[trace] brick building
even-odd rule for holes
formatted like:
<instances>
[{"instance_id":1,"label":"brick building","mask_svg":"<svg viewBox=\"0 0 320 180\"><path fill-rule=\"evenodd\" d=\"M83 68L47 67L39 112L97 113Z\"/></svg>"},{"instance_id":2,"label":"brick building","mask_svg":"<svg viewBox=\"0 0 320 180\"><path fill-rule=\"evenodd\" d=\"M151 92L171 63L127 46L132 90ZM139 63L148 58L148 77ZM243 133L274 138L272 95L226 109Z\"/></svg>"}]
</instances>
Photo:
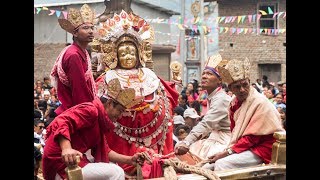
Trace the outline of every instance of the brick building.
<instances>
[{"instance_id":1,"label":"brick building","mask_svg":"<svg viewBox=\"0 0 320 180\"><path fill-rule=\"evenodd\" d=\"M286 81L286 33L282 30L286 29L286 0L218 0L219 10L219 16L221 17L225 16L226 18L232 16L246 16L245 21L238 23L238 17L233 22L225 23L223 21L219 23L220 28L223 27L228 27L228 33L225 28L223 32L219 34L219 47L221 56L225 59L243 59L247 56L251 62L251 82L255 82L257 78L262 78L263 75L269 76L268 77L269 82ZM261 15L260 20L257 15L254 21L253 17L250 23L247 15L261 14L265 12L269 15ZM278 11L280 13L274 16ZM256 28L256 32L252 31ZM265 29L270 29L265 32ZM232 30L236 32L231 33ZM251 31L249 34L247 30Z\"/></svg>"}]
</instances>

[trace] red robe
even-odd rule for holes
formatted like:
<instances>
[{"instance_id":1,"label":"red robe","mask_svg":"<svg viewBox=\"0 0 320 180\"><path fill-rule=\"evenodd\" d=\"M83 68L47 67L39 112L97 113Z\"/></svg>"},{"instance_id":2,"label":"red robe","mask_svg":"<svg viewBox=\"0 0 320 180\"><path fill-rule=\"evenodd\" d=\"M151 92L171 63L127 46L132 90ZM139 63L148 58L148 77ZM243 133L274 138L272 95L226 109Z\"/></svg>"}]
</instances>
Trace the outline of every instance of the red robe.
<instances>
[{"instance_id":1,"label":"red robe","mask_svg":"<svg viewBox=\"0 0 320 180\"><path fill-rule=\"evenodd\" d=\"M71 86L67 86L58 79L57 86L57 94L59 99L62 104L63 105L59 106L55 112L59 115L60 114L67 109L75 105L85 102L91 102L94 98L94 93L93 93L91 81L85 79L85 74L88 69L88 65L85 52L75 43L73 43L63 56L62 63L62 67L67 76Z\"/></svg>"},{"instance_id":2,"label":"red robe","mask_svg":"<svg viewBox=\"0 0 320 180\"><path fill-rule=\"evenodd\" d=\"M270 135L259 135L261 136L255 135L247 135L242 137L231 147L233 151L237 152L235 153L240 153L247 150L251 150L251 151L262 159L266 164L270 163L271 160L272 148L273 143L276 141L272 134L268 134ZM231 126L230 124L231 133L234 128L235 124L234 117L234 113L236 110L240 108L241 104L237 99L235 105L230 107L230 116Z\"/></svg>"},{"instance_id":3,"label":"red robe","mask_svg":"<svg viewBox=\"0 0 320 180\"><path fill-rule=\"evenodd\" d=\"M166 82L159 78L161 83L164 87L166 95L159 95L164 100L159 100L159 104L162 108L161 112L158 116L158 120L152 128L149 124L155 117L155 112L151 111L144 113L141 111L137 111L134 122L132 119L132 117L124 116L117 120L117 122L128 127L133 128L140 128L146 126L148 127L148 132L142 132L136 134L133 130L130 134L128 131L124 133L137 138L144 138L149 136L156 132L163 123L167 126L166 134L163 134L163 131L151 140L151 144L157 144L155 145L150 148L157 154L161 153L164 155L168 154L173 152L173 141L172 137L173 131L173 121L172 116L173 108L177 106L178 94L175 88L175 84L170 82ZM117 133L117 128L114 130L110 130L106 135L107 141L111 149L118 153L131 156L137 152L140 152L146 150L146 146L136 147L137 143L133 142L129 143L129 141L121 137ZM126 173L131 174L135 168L131 165L125 164L118 164L123 168ZM160 141L165 135L165 138L163 147L163 151L161 152L161 145L156 143ZM96 79L96 84L102 83L105 78L106 77L102 76ZM148 103L143 101L142 103L132 108L132 109L146 106ZM143 172L144 178L150 178L150 172ZM165 114L167 110L171 117L170 116L166 123L165 118ZM146 100L153 98L153 93L145 97ZM163 102L168 100L169 107L165 109L165 102ZM150 168L143 167L143 171ZM168 124L172 124L169 127ZM143 166L147 166L146 164Z\"/></svg>"},{"instance_id":4,"label":"red robe","mask_svg":"<svg viewBox=\"0 0 320 180\"><path fill-rule=\"evenodd\" d=\"M61 149L57 139L58 135L61 135L70 140L72 148L84 153L91 148L92 155L95 159L95 162L109 162L108 154L111 150L108 145L104 136L104 134L112 123L106 113L103 105L100 100L97 98L91 102L86 102L75 106L65 111L54 119L47 129L47 133L46 146L44 147L43 162L43 175L46 180L54 180L56 173L57 173L64 178L66 177L65 170L66 166L63 162L61 156ZM79 165L81 167L85 166L89 162L84 154Z\"/></svg>"}]
</instances>

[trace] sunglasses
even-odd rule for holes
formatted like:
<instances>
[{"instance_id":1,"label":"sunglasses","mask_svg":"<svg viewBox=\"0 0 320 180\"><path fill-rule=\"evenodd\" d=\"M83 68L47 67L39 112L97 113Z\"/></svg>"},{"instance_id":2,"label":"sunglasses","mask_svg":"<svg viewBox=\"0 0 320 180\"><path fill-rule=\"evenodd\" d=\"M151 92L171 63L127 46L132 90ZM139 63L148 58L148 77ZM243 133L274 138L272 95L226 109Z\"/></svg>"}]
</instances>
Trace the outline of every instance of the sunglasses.
<instances>
[{"instance_id":1,"label":"sunglasses","mask_svg":"<svg viewBox=\"0 0 320 180\"><path fill-rule=\"evenodd\" d=\"M41 129L44 129L44 126L37 126Z\"/></svg>"}]
</instances>

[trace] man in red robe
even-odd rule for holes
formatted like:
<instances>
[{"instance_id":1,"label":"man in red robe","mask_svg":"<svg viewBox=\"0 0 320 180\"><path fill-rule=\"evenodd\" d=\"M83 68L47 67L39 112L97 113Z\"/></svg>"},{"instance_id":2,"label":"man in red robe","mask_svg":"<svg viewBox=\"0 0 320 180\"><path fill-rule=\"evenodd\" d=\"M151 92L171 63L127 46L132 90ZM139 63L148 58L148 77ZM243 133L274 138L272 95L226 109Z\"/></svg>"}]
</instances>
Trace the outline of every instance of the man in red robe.
<instances>
[{"instance_id":1,"label":"man in red robe","mask_svg":"<svg viewBox=\"0 0 320 180\"><path fill-rule=\"evenodd\" d=\"M244 61L232 60L225 67L218 67L218 70L221 75L223 81L227 83L229 88L235 96L231 101L229 111L229 115L231 123L230 128L232 132L231 139L228 148L221 152L209 158L213 164L207 164L203 167L217 170L221 170L246 167L248 166L252 166L264 163L268 164L271 160L272 146L275 141L273 134L276 132L284 131L281 124L280 115L272 103L252 87L250 85L249 79L250 63L247 57Z\"/></svg>"},{"instance_id":2,"label":"man in red robe","mask_svg":"<svg viewBox=\"0 0 320 180\"><path fill-rule=\"evenodd\" d=\"M43 160L43 175L46 180L50 180L66 178L65 168L69 165L74 165L76 162L76 157L78 154L81 158L79 165L82 169L84 179L124 179L124 171L117 165L110 162L129 164L135 166L137 162L143 165L143 160L141 154L137 153L131 156L119 154L109 148L108 144L105 137L105 133L113 126L111 121L115 121L125 109L135 105L135 94L134 90L130 88L122 89L118 79L114 79L109 83L107 95L100 98L96 98L91 102L85 102L72 107L56 117L47 128L46 145L44 149ZM90 149L93 157L93 163L84 153Z\"/></svg>"},{"instance_id":3,"label":"man in red robe","mask_svg":"<svg viewBox=\"0 0 320 180\"><path fill-rule=\"evenodd\" d=\"M52 84L57 90L58 97L62 104L55 112L59 115L60 114L67 109L83 102L89 102L93 100L95 96L95 85L91 69L91 62L89 54L86 49L89 43L93 41L94 36L93 35L94 26L93 24L94 14L88 5L85 4L81 7L80 11L76 9L70 8L69 10L67 19L59 19L59 23L62 28L73 35L73 43L63 49L57 59L51 72L51 78ZM80 16L77 18L71 18L74 16Z\"/></svg>"}]
</instances>

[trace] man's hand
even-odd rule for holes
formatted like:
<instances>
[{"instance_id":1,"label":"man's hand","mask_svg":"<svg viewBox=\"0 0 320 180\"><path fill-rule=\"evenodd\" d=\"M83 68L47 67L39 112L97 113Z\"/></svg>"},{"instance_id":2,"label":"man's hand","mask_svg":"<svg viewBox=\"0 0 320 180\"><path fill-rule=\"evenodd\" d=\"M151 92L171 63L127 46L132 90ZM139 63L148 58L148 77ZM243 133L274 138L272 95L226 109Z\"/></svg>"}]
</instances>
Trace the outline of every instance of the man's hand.
<instances>
[{"instance_id":1,"label":"man's hand","mask_svg":"<svg viewBox=\"0 0 320 180\"><path fill-rule=\"evenodd\" d=\"M71 148L66 148L68 149L63 149L61 154L62 160L67 166L74 165L76 165L77 164L76 157L78 154L82 159L82 153L76 150Z\"/></svg>"},{"instance_id":2,"label":"man's hand","mask_svg":"<svg viewBox=\"0 0 320 180\"><path fill-rule=\"evenodd\" d=\"M141 165L142 166L145 160L145 158L143 154L141 153L138 153L134 154L131 158L131 164L135 166L137 165L137 163Z\"/></svg>"},{"instance_id":3,"label":"man's hand","mask_svg":"<svg viewBox=\"0 0 320 180\"><path fill-rule=\"evenodd\" d=\"M188 151L189 153L189 147L183 142L178 142L180 143L176 145L175 150L175 154L178 155L183 155L187 153Z\"/></svg>"},{"instance_id":4,"label":"man's hand","mask_svg":"<svg viewBox=\"0 0 320 180\"><path fill-rule=\"evenodd\" d=\"M223 152L218 153L212 156L208 157L209 163L212 164L210 163L215 163L217 160L225 157L228 156L228 152L227 151L223 151Z\"/></svg>"}]
</instances>

